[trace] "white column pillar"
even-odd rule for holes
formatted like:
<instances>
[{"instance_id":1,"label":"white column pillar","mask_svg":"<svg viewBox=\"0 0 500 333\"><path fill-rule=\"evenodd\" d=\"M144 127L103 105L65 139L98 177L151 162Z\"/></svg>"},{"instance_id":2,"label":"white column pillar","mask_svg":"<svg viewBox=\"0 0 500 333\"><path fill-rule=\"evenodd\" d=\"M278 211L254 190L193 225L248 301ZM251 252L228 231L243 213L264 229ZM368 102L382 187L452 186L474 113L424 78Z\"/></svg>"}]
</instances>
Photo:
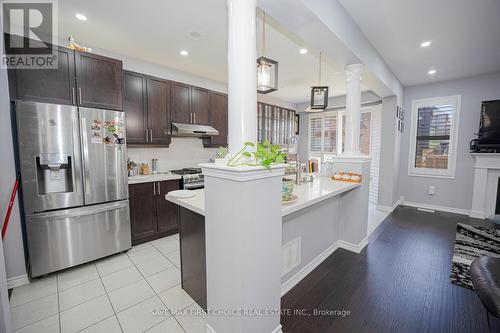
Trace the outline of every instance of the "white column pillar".
<instances>
[{"instance_id":1,"label":"white column pillar","mask_svg":"<svg viewBox=\"0 0 500 333\"><path fill-rule=\"evenodd\" d=\"M216 333L281 333L280 316L282 220L281 188L285 165L277 165L268 170L262 167L245 167L233 168L215 164L200 164L205 178L205 224L207 303L208 312L207 332Z\"/></svg>"},{"instance_id":2,"label":"white column pillar","mask_svg":"<svg viewBox=\"0 0 500 333\"><path fill-rule=\"evenodd\" d=\"M235 153L242 148L245 141L257 142L257 99L256 76L256 0L227 0L228 18L228 139L229 153Z\"/></svg>"},{"instance_id":3,"label":"white column pillar","mask_svg":"<svg viewBox=\"0 0 500 333\"><path fill-rule=\"evenodd\" d=\"M364 66L363 64L351 64L346 67L347 83L346 108L345 118L346 120L344 125L345 131L345 142L343 156L360 156L361 154L359 148L360 125L361 113L361 76L363 72Z\"/></svg>"}]
</instances>

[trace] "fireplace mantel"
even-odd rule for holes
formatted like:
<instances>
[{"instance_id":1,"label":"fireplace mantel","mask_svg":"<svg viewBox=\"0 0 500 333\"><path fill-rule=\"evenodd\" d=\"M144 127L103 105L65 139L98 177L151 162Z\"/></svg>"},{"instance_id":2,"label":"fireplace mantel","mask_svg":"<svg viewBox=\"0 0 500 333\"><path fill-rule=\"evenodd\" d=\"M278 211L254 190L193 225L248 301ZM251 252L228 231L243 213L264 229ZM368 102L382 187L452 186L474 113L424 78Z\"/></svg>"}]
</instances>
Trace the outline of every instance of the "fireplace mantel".
<instances>
[{"instance_id":1,"label":"fireplace mantel","mask_svg":"<svg viewBox=\"0 0 500 333\"><path fill-rule=\"evenodd\" d=\"M474 180L472 206L469 216L475 218L479 218L483 219L495 214L496 201L498 186L498 180L500 177L500 154L496 153L471 153L475 163L474 166Z\"/></svg>"}]
</instances>

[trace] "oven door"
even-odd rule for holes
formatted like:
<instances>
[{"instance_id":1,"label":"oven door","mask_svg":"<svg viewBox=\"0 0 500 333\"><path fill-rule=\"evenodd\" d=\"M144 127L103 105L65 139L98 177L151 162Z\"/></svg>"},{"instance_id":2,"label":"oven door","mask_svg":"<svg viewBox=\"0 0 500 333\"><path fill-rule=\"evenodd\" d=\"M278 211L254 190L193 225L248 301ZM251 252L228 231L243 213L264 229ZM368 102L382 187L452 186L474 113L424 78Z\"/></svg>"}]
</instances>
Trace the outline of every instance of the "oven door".
<instances>
[{"instance_id":1,"label":"oven door","mask_svg":"<svg viewBox=\"0 0 500 333\"><path fill-rule=\"evenodd\" d=\"M204 187L204 182L196 182L192 183L184 183L183 185L183 189L188 190L203 189Z\"/></svg>"}]
</instances>

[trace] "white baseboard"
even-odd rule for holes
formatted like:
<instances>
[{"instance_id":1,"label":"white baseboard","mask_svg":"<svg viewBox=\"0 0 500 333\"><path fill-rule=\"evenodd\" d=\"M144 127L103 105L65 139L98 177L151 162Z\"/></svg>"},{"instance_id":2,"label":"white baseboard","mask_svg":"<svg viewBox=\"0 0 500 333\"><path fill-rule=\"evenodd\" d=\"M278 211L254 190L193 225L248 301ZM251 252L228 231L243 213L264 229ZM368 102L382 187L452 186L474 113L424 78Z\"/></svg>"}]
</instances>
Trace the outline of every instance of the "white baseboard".
<instances>
[{"instance_id":1,"label":"white baseboard","mask_svg":"<svg viewBox=\"0 0 500 333\"><path fill-rule=\"evenodd\" d=\"M283 296L309 274L336 250L339 248L342 248L355 253L360 253L368 243L368 238L364 238L359 244L354 244L347 242L339 240L334 243L309 263L303 267L289 279L281 285L281 296Z\"/></svg>"},{"instance_id":2,"label":"white baseboard","mask_svg":"<svg viewBox=\"0 0 500 333\"><path fill-rule=\"evenodd\" d=\"M281 296L285 295L289 291L310 273L320 264L327 258L337 249L339 248L339 243L338 241L334 243L309 263L303 267L289 279L281 285Z\"/></svg>"},{"instance_id":3,"label":"white baseboard","mask_svg":"<svg viewBox=\"0 0 500 333\"><path fill-rule=\"evenodd\" d=\"M469 214L469 217L473 218L484 219L486 218L486 213L485 215L484 211L479 211L471 210Z\"/></svg>"},{"instance_id":4,"label":"white baseboard","mask_svg":"<svg viewBox=\"0 0 500 333\"><path fill-rule=\"evenodd\" d=\"M31 283L30 282L27 274L24 274L22 275L8 278L7 281L7 285L8 289L14 288L17 287Z\"/></svg>"},{"instance_id":5,"label":"white baseboard","mask_svg":"<svg viewBox=\"0 0 500 333\"><path fill-rule=\"evenodd\" d=\"M397 207L400 203L402 201L398 200L392 206L378 205L376 206L377 210L380 210L388 213L392 213Z\"/></svg>"},{"instance_id":6,"label":"white baseboard","mask_svg":"<svg viewBox=\"0 0 500 333\"><path fill-rule=\"evenodd\" d=\"M366 246L368 243L368 238L366 237L358 244L354 244L340 240L338 241L339 245L339 247L352 252L357 253L359 254Z\"/></svg>"},{"instance_id":7,"label":"white baseboard","mask_svg":"<svg viewBox=\"0 0 500 333\"><path fill-rule=\"evenodd\" d=\"M469 210L450 207L434 205L430 204L419 203L406 201L401 201L401 205L407 206L432 210L453 213L463 215L470 215L471 212Z\"/></svg>"}]
</instances>

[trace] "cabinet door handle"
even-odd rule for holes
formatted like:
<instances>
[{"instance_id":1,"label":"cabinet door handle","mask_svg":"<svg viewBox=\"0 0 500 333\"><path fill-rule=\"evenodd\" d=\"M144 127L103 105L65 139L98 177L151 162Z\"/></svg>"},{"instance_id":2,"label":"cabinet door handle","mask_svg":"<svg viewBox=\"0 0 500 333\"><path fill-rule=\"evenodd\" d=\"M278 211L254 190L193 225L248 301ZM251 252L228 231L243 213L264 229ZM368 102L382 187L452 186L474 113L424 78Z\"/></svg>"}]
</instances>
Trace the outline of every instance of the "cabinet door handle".
<instances>
[{"instance_id":1,"label":"cabinet door handle","mask_svg":"<svg viewBox=\"0 0 500 333\"><path fill-rule=\"evenodd\" d=\"M152 129L148 130L150 131L150 142L154 141L153 140L153 130Z\"/></svg>"},{"instance_id":2,"label":"cabinet door handle","mask_svg":"<svg viewBox=\"0 0 500 333\"><path fill-rule=\"evenodd\" d=\"M155 197L156 195L156 182L153 182L153 190Z\"/></svg>"},{"instance_id":3,"label":"cabinet door handle","mask_svg":"<svg viewBox=\"0 0 500 333\"><path fill-rule=\"evenodd\" d=\"M150 142L148 140L148 129L145 129L145 136L146 142Z\"/></svg>"},{"instance_id":4,"label":"cabinet door handle","mask_svg":"<svg viewBox=\"0 0 500 333\"><path fill-rule=\"evenodd\" d=\"M157 182L158 190L158 195L161 195L161 191L160 182Z\"/></svg>"},{"instance_id":5,"label":"cabinet door handle","mask_svg":"<svg viewBox=\"0 0 500 333\"><path fill-rule=\"evenodd\" d=\"M74 104L75 106L76 102L75 89L76 88L72 87L72 104Z\"/></svg>"},{"instance_id":6,"label":"cabinet door handle","mask_svg":"<svg viewBox=\"0 0 500 333\"><path fill-rule=\"evenodd\" d=\"M82 102L82 96L81 87L78 88L79 99L79 103L81 106Z\"/></svg>"},{"instance_id":7,"label":"cabinet door handle","mask_svg":"<svg viewBox=\"0 0 500 333\"><path fill-rule=\"evenodd\" d=\"M193 113L193 124L196 124L196 113Z\"/></svg>"}]
</instances>

